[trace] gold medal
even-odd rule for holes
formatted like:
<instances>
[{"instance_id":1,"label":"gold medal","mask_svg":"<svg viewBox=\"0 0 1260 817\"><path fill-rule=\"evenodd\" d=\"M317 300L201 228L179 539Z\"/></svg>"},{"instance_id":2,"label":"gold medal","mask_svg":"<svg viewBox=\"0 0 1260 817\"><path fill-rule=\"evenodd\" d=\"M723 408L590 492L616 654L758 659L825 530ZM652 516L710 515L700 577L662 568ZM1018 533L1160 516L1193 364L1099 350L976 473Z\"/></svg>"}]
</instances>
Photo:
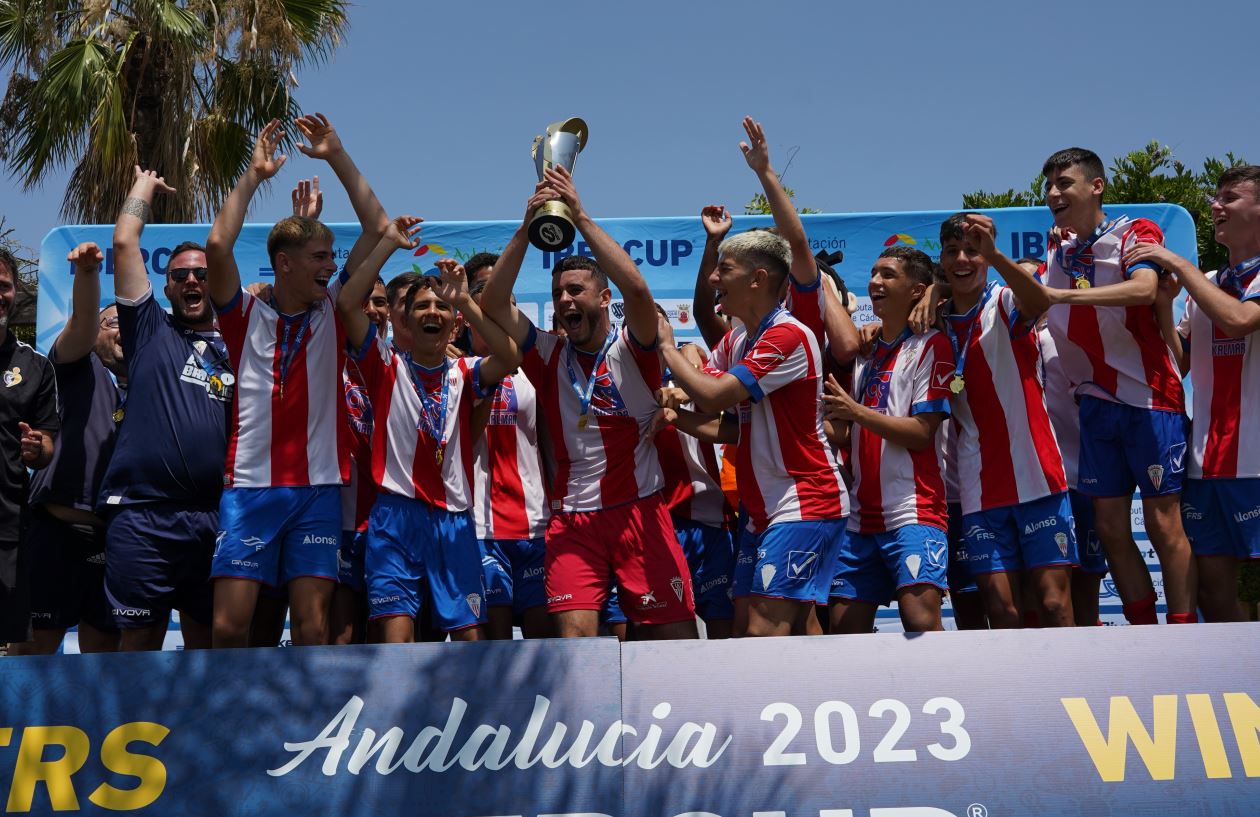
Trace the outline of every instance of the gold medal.
<instances>
[{"instance_id":1,"label":"gold medal","mask_svg":"<svg viewBox=\"0 0 1260 817\"><path fill-rule=\"evenodd\" d=\"M1088 279L1082 276L1076 279L1075 284L1076 289L1089 289L1091 285Z\"/></svg>"},{"instance_id":2,"label":"gold medal","mask_svg":"<svg viewBox=\"0 0 1260 817\"><path fill-rule=\"evenodd\" d=\"M436 464L439 468L442 466L444 457L443 451L442 447L435 450L435 460Z\"/></svg>"},{"instance_id":3,"label":"gold medal","mask_svg":"<svg viewBox=\"0 0 1260 817\"><path fill-rule=\"evenodd\" d=\"M113 412L112 417L113 420L116 424L121 422L123 419L125 414L124 409L120 407Z\"/></svg>"},{"instance_id":4,"label":"gold medal","mask_svg":"<svg viewBox=\"0 0 1260 817\"><path fill-rule=\"evenodd\" d=\"M965 383L964 378L957 373L953 378L950 384L950 389L953 394L957 395L962 393L965 387Z\"/></svg>"},{"instance_id":5,"label":"gold medal","mask_svg":"<svg viewBox=\"0 0 1260 817\"><path fill-rule=\"evenodd\" d=\"M585 412L579 416L577 424L577 428L579 431L583 431L587 429L588 425L588 416Z\"/></svg>"}]
</instances>

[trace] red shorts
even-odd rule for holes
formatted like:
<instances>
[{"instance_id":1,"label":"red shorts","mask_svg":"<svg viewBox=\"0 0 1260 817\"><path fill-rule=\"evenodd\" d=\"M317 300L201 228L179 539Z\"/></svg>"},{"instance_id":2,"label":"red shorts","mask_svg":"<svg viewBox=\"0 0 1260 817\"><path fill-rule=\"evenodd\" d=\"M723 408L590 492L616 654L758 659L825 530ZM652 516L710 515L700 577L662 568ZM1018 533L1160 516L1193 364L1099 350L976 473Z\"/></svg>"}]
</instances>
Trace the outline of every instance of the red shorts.
<instances>
[{"instance_id":1,"label":"red shorts","mask_svg":"<svg viewBox=\"0 0 1260 817\"><path fill-rule=\"evenodd\" d=\"M611 574L616 576L620 606L627 617L638 624L665 624L694 619L695 611L689 569L675 534L668 510L659 493L626 504L603 510L579 512L553 512L546 535L545 581L548 611L600 610L608 594Z\"/></svg>"}]
</instances>

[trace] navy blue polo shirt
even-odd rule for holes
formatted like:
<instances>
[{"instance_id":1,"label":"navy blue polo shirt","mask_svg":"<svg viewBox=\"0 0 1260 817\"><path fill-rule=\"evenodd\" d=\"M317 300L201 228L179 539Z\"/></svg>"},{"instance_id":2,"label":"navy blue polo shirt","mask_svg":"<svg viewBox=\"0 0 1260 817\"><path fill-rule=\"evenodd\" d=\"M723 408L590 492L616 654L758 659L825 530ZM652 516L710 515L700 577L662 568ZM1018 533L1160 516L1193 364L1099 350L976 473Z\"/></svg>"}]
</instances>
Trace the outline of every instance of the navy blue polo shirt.
<instances>
[{"instance_id":1,"label":"navy blue polo shirt","mask_svg":"<svg viewBox=\"0 0 1260 817\"><path fill-rule=\"evenodd\" d=\"M111 375L93 351L76 361L63 362L58 359L58 351L55 344L50 353L59 393L61 430L57 438L54 457L48 466L36 472L31 481L29 502L32 506L50 502L92 512L113 449L117 426L115 415L120 403L120 392Z\"/></svg>"},{"instance_id":2,"label":"navy blue polo shirt","mask_svg":"<svg viewBox=\"0 0 1260 817\"><path fill-rule=\"evenodd\" d=\"M25 508L29 483L28 469L21 459L21 435L19 423L24 422L34 429L50 432L55 436L59 428L56 382L52 366L46 357L16 338L10 330L0 344L0 542L16 542L20 536L21 522ZM0 592L0 608L4 599Z\"/></svg>"},{"instance_id":3,"label":"navy blue polo shirt","mask_svg":"<svg viewBox=\"0 0 1260 817\"><path fill-rule=\"evenodd\" d=\"M183 327L155 301L151 289L137 301L117 300L121 339L128 370L128 389L114 452L101 489L98 506L104 507L161 501L187 502L192 507L216 508L222 489L227 441L227 426L233 389L226 349L217 333L198 333Z\"/></svg>"}]
</instances>

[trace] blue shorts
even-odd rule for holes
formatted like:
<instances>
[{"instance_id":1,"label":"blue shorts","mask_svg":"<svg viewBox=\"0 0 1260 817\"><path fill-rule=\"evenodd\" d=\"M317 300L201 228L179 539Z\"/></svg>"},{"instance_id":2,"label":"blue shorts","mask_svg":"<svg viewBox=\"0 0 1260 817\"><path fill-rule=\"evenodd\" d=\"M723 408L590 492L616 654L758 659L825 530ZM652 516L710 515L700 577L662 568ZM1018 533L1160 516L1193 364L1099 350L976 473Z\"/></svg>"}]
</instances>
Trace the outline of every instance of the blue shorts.
<instances>
[{"instance_id":1,"label":"blue shorts","mask_svg":"<svg viewBox=\"0 0 1260 817\"><path fill-rule=\"evenodd\" d=\"M604 625L612 625L625 624L628 620L620 605L617 585L613 581L605 600L601 607L599 618L600 623Z\"/></svg>"},{"instance_id":2,"label":"blue shorts","mask_svg":"<svg viewBox=\"0 0 1260 817\"><path fill-rule=\"evenodd\" d=\"M421 500L382 493L369 515L365 564L368 589L370 619L392 616L416 617L420 609L421 582L427 585L432 621L438 628L448 632L486 623L486 610L480 547L468 512L452 512L432 506Z\"/></svg>"},{"instance_id":3,"label":"blue shorts","mask_svg":"<svg viewBox=\"0 0 1260 817\"><path fill-rule=\"evenodd\" d=\"M509 539L499 540L487 539L479 540L483 549L482 562L486 597L488 606L511 606L515 615L528 609L546 604L544 581L545 538L539 538L522 540Z\"/></svg>"},{"instance_id":4,"label":"blue shorts","mask_svg":"<svg viewBox=\"0 0 1260 817\"><path fill-rule=\"evenodd\" d=\"M979 574L1025 570L1051 566L1071 566L1077 564L1077 546L1069 498L1065 492L1018 504L963 515L963 527L972 573Z\"/></svg>"},{"instance_id":5,"label":"blue shorts","mask_svg":"<svg viewBox=\"0 0 1260 817\"><path fill-rule=\"evenodd\" d=\"M1081 436L1079 462L1079 491L1093 497L1130 497L1136 486L1143 498L1179 493L1181 489L1187 449L1186 438L1186 420L1181 413L1150 410L1087 396L1081 398L1079 412Z\"/></svg>"},{"instance_id":6,"label":"blue shorts","mask_svg":"<svg viewBox=\"0 0 1260 817\"><path fill-rule=\"evenodd\" d=\"M131 505L109 506L106 533L105 587L115 625L122 629L135 629L167 624L172 608L201 624L210 625L213 593L209 579L220 515L218 509L189 509L185 502L157 502Z\"/></svg>"},{"instance_id":7,"label":"blue shorts","mask_svg":"<svg viewBox=\"0 0 1260 817\"><path fill-rule=\"evenodd\" d=\"M735 562L732 578L732 598L740 598L750 596L757 556L757 535L749 530L745 523L740 525L735 536Z\"/></svg>"},{"instance_id":8,"label":"blue shorts","mask_svg":"<svg viewBox=\"0 0 1260 817\"><path fill-rule=\"evenodd\" d=\"M691 574L695 597L696 612L703 620L717 620L732 619L734 615L732 600L732 582L735 559L734 547L730 533L726 529L674 517L674 528Z\"/></svg>"},{"instance_id":9,"label":"blue shorts","mask_svg":"<svg viewBox=\"0 0 1260 817\"><path fill-rule=\"evenodd\" d=\"M758 535L746 531L741 538L741 564L737 563L733 596L737 597L753 595L819 604L826 603L838 556L845 546L847 518L783 522L774 524Z\"/></svg>"},{"instance_id":10,"label":"blue shorts","mask_svg":"<svg viewBox=\"0 0 1260 817\"><path fill-rule=\"evenodd\" d=\"M357 593L364 593L366 588L364 555L366 544L366 529L355 531L342 530L338 555L337 583L350 589Z\"/></svg>"},{"instance_id":11,"label":"blue shorts","mask_svg":"<svg viewBox=\"0 0 1260 817\"><path fill-rule=\"evenodd\" d=\"M211 573L212 578L245 578L278 587L298 577L337 578L341 531L340 486L303 486L291 487L226 488L220 502L220 530Z\"/></svg>"},{"instance_id":12,"label":"blue shorts","mask_svg":"<svg viewBox=\"0 0 1260 817\"><path fill-rule=\"evenodd\" d=\"M1181 510L1184 528L1194 553L1199 556L1233 556L1240 559L1260 559L1260 478L1217 478L1213 479L1187 479L1183 491Z\"/></svg>"},{"instance_id":13,"label":"blue shorts","mask_svg":"<svg viewBox=\"0 0 1260 817\"><path fill-rule=\"evenodd\" d=\"M946 532L930 526L910 524L885 533L863 534L849 532L847 545L842 549L830 592L831 598L853 599L878 605L888 605L898 589L915 585L932 585L944 591L947 586L948 545Z\"/></svg>"},{"instance_id":14,"label":"blue shorts","mask_svg":"<svg viewBox=\"0 0 1260 817\"><path fill-rule=\"evenodd\" d=\"M27 551L30 555L31 623L34 630L64 630L84 622L100 630L111 631L116 630L110 605L104 590L105 564L105 545L104 530L93 525L68 523L49 514L41 505L31 509L29 525L24 533Z\"/></svg>"},{"instance_id":15,"label":"blue shorts","mask_svg":"<svg viewBox=\"0 0 1260 817\"><path fill-rule=\"evenodd\" d=\"M1109 569L1103 549L1095 528L1095 519L1092 499L1074 490L1069 490L1069 497L1073 519L1079 560L1079 568L1082 572L1099 575L1105 575Z\"/></svg>"},{"instance_id":16,"label":"blue shorts","mask_svg":"<svg viewBox=\"0 0 1260 817\"><path fill-rule=\"evenodd\" d=\"M969 555L963 533L963 516L960 503L948 503L948 528L947 535L949 546L949 562L947 570L948 587L951 594L979 592L969 562Z\"/></svg>"}]
</instances>

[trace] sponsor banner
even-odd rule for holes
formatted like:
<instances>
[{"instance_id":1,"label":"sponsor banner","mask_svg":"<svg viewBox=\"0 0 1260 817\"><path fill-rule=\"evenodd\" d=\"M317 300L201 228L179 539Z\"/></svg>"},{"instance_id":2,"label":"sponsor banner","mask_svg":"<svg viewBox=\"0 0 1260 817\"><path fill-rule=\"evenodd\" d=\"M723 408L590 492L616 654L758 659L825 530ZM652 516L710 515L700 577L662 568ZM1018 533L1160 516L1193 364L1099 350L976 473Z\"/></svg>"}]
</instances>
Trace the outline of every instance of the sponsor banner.
<instances>
[{"instance_id":1,"label":"sponsor banner","mask_svg":"<svg viewBox=\"0 0 1260 817\"><path fill-rule=\"evenodd\" d=\"M697 217L603 219L599 223L627 250L668 312L680 340L698 339L691 306L695 277L703 252L705 233ZM934 258L939 255L939 225L952 211L922 211L897 213L815 214L802 216L814 252L843 253L843 259L834 266L851 290L861 296L857 322L869 321L869 301L864 297L871 264L883 249L897 245L915 246ZM67 225L52 230L43 241L40 254L40 295L37 310L37 347L46 352L64 323L70 301L72 274L65 255L80 242L94 241L105 249L105 280L102 287L103 304L114 299L108 276L113 273L112 225ZM404 271L434 272L434 261L445 257L465 261L478 251L501 252L518 225L515 221L487 222L426 222L418 249L394 254L381 273L385 280ZM998 247L1013 258L1045 256L1047 231L1052 222L1044 206L983 211L993 216L999 230ZM581 239L562 253L545 253L529 247L516 288L518 302L547 329L551 313L550 270L559 259L572 253L590 255L589 247ZM161 292L171 249L184 240L204 242L210 225L149 225L142 236L142 250L158 300L168 306ZM1179 206L1161 205L1117 205L1108 208L1108 214L1150 218L1165 231L1168 247L1193 261L1197 259L1194 226L1190 215ZM234 249L243 282L275 280L266 251L266 237L271 225L247 224ZM358 224L332 224L337 258L343 263L359 233ZM774 223L769 216L735 216L733 232Z\"/></svg>"},{"instance_id":2,"label":"sponsor banner","mask_svg":"<svg viewBox=\"0 0 1260 817\"><path fill-rule=\"evenodd\" d=\"M1050 815L1232 815L1252 812L1260 797L1260 657L1254 624L1041 631L855 636L688 643L627 643L623 648L624 721L651 724L664 735L693 734L684 749L625 766L625 814L646 817L1038 817Z\"/></svg>"},{"instance_id":3,"label":"sponsor banner","mask_svg":"<svg viewBox=\"0 0 1260 817\"><path fill-rule=\"evenodd\" d=\"M45 815L68 812L204 815L395 814L452 817L1029 817L1123 814L1230 816L1252 813L1260 797L1260 650L1256 624L1190 626L677 642L560 641L343 647L6 659L0 686L0 757L8 811Z\"/></svg>"},{"instance_id":4,"label":"sponsor banner","mask_svg":"<svg viewBox=\"0 0 1260 817\"><path fill-rule=\"evenodd\" d=\"M619 652L615 639L173 652L5 659L0 681L0 773L9 812L180 815L414 815L418 817L486 817L490 815L622 813L620 760L622 745Z\"/></svg>"}]
</instances>

